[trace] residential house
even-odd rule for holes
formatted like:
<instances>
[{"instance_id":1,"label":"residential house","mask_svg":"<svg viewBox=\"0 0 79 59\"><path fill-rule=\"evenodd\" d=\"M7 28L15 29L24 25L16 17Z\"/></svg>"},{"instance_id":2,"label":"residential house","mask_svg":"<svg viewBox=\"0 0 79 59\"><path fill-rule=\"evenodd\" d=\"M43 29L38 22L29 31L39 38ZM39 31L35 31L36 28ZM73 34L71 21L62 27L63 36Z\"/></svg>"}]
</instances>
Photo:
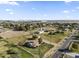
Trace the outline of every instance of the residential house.
<instances>
[{"instance_id":1,"label":"residential house","mask_svg":"<svg viewBox=\"0 0 79 59\"><path fill-rule=\"evenodd\" d=\"M39 46L41 44L39 42L40 36L36 38L29 38L29 39L25 41L24 46L30 47L34 48Z\"/></svg>"}]
</instances>

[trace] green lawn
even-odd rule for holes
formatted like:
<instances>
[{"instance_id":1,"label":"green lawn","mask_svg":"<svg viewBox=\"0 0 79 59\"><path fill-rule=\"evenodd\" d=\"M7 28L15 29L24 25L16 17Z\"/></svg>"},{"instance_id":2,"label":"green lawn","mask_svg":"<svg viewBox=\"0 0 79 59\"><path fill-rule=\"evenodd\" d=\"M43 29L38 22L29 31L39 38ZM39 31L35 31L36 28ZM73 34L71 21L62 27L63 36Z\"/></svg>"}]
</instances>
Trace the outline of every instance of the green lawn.
<instances>
[{"instance_id":1,"label":"green lawn","mask_svg":"<svg viewBox=\"0 0 79 59\"><path fill-rule=\"evenodd\" d=\"M11 57L14 56L12 57L23 58L33 58L33 57L30 53L26 52L25 51L21 49L16 46L17 47L10 47L10 49L12 49L18 53L16 54L11 54L10 57Z\"/></svg>"},{"instance_id":2,"label":"green lawn","mask_svg":"<svg viewBox=\"0 0 79 59\"><path fill-rule=\"evenodd\" d=\"M41 34L40 36L44 39L51 41L49 42L57 43L61 41L63 38L64 40L64 36L65 37L70 33L68 32L63 32L66 34L58 33L54 35L48 35L48 33Z\"/></svg>"},{"instance_id":3,"label":"green lawn","mask_svg":"<svg viewBox=\"0 0 79 59\"><path fill-rule=\"evenodd\" d=\"M21 54L20 57L23 58L33 58L33 56L31 54L27 53L25 53L25 52Z\"/></svg>"},{"instance_id":4,"label":"green lawn","mask_svg":"<svg viewBox=\"0 0 79 59\"><path fill-rule=\"evenodd\" d=\"M46 52L51 48L54 46L49 44L43 43L38 47L34 48L22 47L25 49L38 57L42 57L45 53Z\"/></svg>"},{"instance_id":5,"label":"green lawn","mask_svg":"<svg viewBox=\"0 0 79 59\"><path fill-rule=\"evenodd\" d=\"M24 51L21 49L19 49L20 53L19 56L20 54L20 58L33 58L34 56L29 53Z\"/></svg>"},{"instance_id":6,"label":"green lawn","mask_svg":"<svg viewBox=\"0 0 79 59\"><path fill-rule=\"evenodd\" d=\"M72 45L71 49L69 49L73 52L79 53L79 42L74 42Z\"/></svg>"},{"instance_id":7,"label":"green lawn","mask_svg":"<svg viewBox=\"0 0 79 59\"><path fill-rule=\"evenodd\" d=\"M15 45L10 43L5 40L0 40L0 57L4 57L2 58L6 57L7 59L7 57L12 58L32 58L33 57L30 53L23 51L25 50L20 49L16 46ZM18 53L16 54L7 54L6 51L10 49L12 49Z\"/></svg>"}]
</instances>

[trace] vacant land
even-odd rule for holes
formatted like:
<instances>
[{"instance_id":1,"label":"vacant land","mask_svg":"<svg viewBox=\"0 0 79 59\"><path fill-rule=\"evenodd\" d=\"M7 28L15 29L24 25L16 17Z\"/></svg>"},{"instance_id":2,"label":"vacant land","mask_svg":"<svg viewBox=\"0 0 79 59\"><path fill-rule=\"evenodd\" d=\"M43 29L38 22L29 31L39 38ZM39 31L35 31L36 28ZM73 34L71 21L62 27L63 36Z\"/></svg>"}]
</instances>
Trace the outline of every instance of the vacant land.
<instances>
[{"instance_id":1,"label":"vacant land","mask_svg":"<svg viewBox=\"0 0 79 59\"><path fill-rule=\"evenodd\" d=\"M28 32L20 31L8 31L0 33L1 38L2 37L10 43L17 44L22 41L25 40L26 37L30 35L29 34Z\"/></svg>"}]
</instances>

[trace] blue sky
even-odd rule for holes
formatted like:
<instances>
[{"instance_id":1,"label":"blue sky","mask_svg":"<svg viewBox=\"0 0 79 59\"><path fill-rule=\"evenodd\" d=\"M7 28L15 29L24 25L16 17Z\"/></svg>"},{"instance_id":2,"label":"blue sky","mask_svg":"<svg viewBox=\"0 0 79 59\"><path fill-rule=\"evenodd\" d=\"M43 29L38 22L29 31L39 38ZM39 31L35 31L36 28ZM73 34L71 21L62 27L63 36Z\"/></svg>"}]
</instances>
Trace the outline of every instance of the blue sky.
<instances>
[{"instance_id":1,"label":"blue sky","mask_svg":"<svg viewBox=\"0 0 79 59\"><path fill-rule=\"evenodd\" d=\"M38 2L34 1L6 1L4 2L0 2L0 20L30 20L28 19L33 20L69 20L74 19L72 20L76 19L79 19L79 1L36 1Z\"/></svg>"}]
</instances>

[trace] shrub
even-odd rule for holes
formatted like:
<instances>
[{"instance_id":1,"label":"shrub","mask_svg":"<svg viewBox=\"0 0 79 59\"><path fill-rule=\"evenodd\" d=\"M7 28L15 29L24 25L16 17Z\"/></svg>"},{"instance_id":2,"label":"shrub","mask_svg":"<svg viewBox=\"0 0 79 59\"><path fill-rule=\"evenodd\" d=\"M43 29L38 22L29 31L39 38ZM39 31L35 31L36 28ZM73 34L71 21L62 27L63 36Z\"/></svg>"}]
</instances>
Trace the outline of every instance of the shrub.
<instances>
[{"instance_id":1,"label":"shrub","mask_svg":"<svg viewBox=\"0 0 79 59\"><path fill-rule=\"evenodd\" d=\"M0 36L0 39L2 39L4 38Z\"/></svg>"}]
</instances>

